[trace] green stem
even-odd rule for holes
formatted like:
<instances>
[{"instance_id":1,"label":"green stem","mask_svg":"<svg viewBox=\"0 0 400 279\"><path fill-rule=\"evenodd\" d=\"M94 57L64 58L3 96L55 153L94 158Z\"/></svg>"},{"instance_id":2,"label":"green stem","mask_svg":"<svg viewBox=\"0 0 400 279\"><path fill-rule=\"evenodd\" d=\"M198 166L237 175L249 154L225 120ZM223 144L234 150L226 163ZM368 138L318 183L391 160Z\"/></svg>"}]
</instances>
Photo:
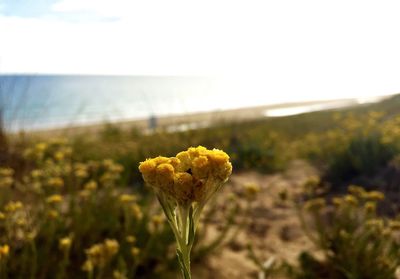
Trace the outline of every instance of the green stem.
<instances>
[{"instance_id":1,"label":"green stem","mask_svg":"<svg viewBox=\"0 0 400 279\"><path fill-rule=\"evenodd\" d=\"M177 253L180 260L181 267L183 276L184 279L191 279L190 262L190 255L192 243L190 243L189 238L189 226L188 222L189 208L188 206L178 206L178 224L182 227L177 230L181 233L177 239L178 245L178 249Z\"/></svg>"}]
</instances>

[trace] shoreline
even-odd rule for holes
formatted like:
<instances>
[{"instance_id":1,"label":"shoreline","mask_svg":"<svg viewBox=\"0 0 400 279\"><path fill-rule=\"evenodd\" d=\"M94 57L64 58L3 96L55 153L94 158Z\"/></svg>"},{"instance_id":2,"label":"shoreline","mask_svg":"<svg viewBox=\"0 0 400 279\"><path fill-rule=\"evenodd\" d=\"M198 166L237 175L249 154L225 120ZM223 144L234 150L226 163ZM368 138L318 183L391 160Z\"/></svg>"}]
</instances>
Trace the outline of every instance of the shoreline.
<instances>
[{"instance_id":1,"label":"shoreline","mask_svg":"<svg viewBox=\"0 0 400 279\"><path fill-rule=\"evenodd\" d=\"M297 102L239 108L209 111L184 114L178 114L156 117L156 130L163 130L169 132L184 131L199 128L203 128L219 122L237 122L267 118L281 117L311 112L316 111L338 109L379 101L390 96L380 96L365 102L355 98L331 100L324 100ZM109 124L117 127L123 130L136 129L145 133L150 133L155 130L149 127L151 122L150 118L143 119L120 120L105 122L83 124L79 124L53 128L46 128L35 130L23 131L23 133L40 137L45 136L69 136L80 135L88 133L93 134L97 134ZM10 132L15 135L21 132Z\"/></svg>"}]
</instances>

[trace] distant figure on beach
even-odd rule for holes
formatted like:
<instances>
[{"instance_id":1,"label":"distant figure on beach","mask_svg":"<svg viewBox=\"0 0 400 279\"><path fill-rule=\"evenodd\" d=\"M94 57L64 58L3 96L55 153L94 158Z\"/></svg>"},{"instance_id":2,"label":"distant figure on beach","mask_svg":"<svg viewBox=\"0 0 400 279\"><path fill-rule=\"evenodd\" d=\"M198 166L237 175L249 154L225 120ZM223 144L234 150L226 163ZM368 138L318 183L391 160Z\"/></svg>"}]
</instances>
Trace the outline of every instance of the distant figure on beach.
<instances>
[{"instance_id":1,"label":"distant figure on beach","mask_svg":"<svg viewBox=\"0 0 400 279\"><path fill-rule=\"evenodd\" d=\"M149 119L149 128L152 132L153 131L157 128L157 119L155 115L151 115Z\"/></svg>"}]
</instances>

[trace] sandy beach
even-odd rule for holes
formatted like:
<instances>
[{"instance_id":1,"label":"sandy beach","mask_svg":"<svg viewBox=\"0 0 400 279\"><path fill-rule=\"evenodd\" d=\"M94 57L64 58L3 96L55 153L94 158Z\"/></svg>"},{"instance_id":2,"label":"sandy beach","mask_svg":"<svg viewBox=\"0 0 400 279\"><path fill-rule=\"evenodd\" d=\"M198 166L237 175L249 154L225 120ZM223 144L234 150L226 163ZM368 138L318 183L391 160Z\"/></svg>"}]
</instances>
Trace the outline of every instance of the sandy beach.
<instances>
[{"instance_id":1,"label":"sandy beach","mask_svg":"<svg viewBox=\"0 0 400 279\"><path fill-rule=\"evenodd\" d=\"M236 109L202 112L187 114L180 114L156 117L156 129L170 132L187 130L205 127L220 122L238 122L269 117L289 115L304 113L319 110L334 109L346 107L359 104L358 99L341 99L337 100L329 100L289 103L240 108ZM68 136L86 134L95 134L104 129L105 125L110 124L114 125L123 130L133 129L134 128L145 133L150 133L155 130L150 127L150 118L139 119L97 123L96 124L76 125L72 124L66 127L42 129L28 132L30 134L41 137L50 135L55 136Z\"/></svg>"}]
</instances>

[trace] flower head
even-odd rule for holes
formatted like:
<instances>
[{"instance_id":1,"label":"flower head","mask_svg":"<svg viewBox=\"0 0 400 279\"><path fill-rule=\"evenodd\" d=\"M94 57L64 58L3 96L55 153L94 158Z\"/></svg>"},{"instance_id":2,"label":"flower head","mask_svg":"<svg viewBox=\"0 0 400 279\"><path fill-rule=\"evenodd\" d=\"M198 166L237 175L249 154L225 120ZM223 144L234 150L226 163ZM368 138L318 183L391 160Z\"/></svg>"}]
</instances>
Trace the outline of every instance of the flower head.
<instances>
[{"instance_id":1,"label":"flower head","mask_svg":"<svg viewBox=\"0 0 400 279\"><path fill-rule=\"evenodd\" d=\"M154 189L167 219L174 233L177 245L177 252L181 269L183 273L184 278L191 278L190 273L190 253L194 240L195 232L203 207L213 194L217 192L230 175L232 171L232 166L226 153L217 149L209 150L201 146L196 147L192 147L185 151L179 153L174 157L169 158L160 156L152 159L148 159L139 165L139 169L146 184ZM134 257L139 253L139 250L131 250ZM155 219L154 225L158 224L161 219Z\"/></svg>"},{"instance_id":2,"label":"flower head","mask_svg":"<svg viewBox=\"0 0 400 279\"><path fill-rule=\"evenodd\" d=\"M103 243L97 244L94 245L85 251L87 256L87 260L86 262L88 263L90 262L92 266L104 267L118 252L119 248L119 245L117 241L113 239L106 239Z\"/></svg>"},{"instance_id":3,"label":"flower head","mask_svg":"<svg viewBox=\"0 0 400 279\"><path fill-rule=\"evenodd\" d=\"M187 204L193 202L201 203L207 201L210 196L217 191L220 187L228 178L232 171L232 166L226 153L217 149L209 150L201 146L196 147L192 147L185 151L179 153L174 157L169 158L160 156L152 159L148 159L140 164L139 169L146 183L157 191L162 193L175 200L180 204Z\"/></svg>"},{"instance_id":4,"label":"flower head","mask_svg":"<svg viewBox=\"0 0 400 279\"><path fill-rule=\"evenodd\" d=\"M0 259L7 257L9 254L10 249L9 245L5 244L5 245L0 246Z\"/></svg>"},{"instance_id":5,"label":"flower head","mask_svg":"<svg viewBox=\"0 0 400 279\"><path fill-rule=\"evenodd\" d=\"M64 237L59 240L59 248L60 250L65 252L69 251L70 248L72 243L72 239L69 237Z\"/></svg>"},{"instance_id":6,"label":"flower head","mask_svg":"<svg viewBox=\"0 0 400 279\"><path fill-rule=\"evenodd\" d=\"M56 195L52 195L47 198L46 201L49 204L57 204L61 202L62 202L63 198L61 195L55 194Z\"/></svg>"}]
</instances>

